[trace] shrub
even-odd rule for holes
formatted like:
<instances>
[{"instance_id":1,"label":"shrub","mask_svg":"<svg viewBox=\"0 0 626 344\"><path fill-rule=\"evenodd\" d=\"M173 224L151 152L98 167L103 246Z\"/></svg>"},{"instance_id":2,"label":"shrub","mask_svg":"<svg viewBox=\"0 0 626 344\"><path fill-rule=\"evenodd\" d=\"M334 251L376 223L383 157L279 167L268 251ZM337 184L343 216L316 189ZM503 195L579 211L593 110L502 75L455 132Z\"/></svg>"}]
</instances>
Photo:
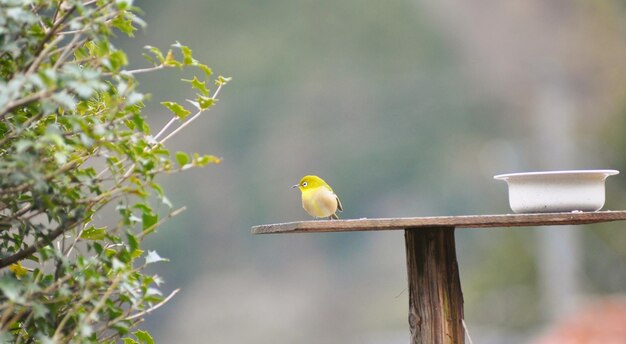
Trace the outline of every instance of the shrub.
<instances>
[{"instance_id":1,"label":"shrub","mask_svg":"<svg viewBox=\"0 0 626 344\"><path fill-rule=\"evenodd\" d=\"M163 144L215 104L221 89L229 79L220 76L214 79L215 87L211 91L206 84L212 77L210 68L194 59L189 48L177 43L165 54L155 47L147 47L146 57L151 65L144 69L128 70L126 53L115 48L111 41L115 34L123 33L132 37L134 30L144 24L129 0L0 0L0 340L19 343L114 342L122 338L125 343L152 343L149 333L135 329L146 314L166 302L174 293L164 296L159 289L161 281L158 276L145 273L145 266L164 260L155 252L142 250L142 240L164 221L184 210L173 208L154 177L220 161L215 156L181 153L170 154ZM146 96L138 91L136 75L169 67L185 69L199 75L187 81L197 94L188 106L195 114L175 102L162 102L173 114L171 120L154 135L142 114ZM115 219L100 219L110 212L120 215Z\"/></svg>"}]
</instances>

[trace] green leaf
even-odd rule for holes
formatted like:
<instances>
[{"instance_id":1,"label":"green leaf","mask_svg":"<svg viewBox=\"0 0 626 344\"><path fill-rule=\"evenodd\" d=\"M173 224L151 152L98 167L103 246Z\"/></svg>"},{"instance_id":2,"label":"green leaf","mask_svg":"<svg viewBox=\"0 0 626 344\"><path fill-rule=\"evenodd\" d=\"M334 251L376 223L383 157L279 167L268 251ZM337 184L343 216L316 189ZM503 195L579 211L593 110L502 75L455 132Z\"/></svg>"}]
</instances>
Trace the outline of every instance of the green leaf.
<instances>
[{"instance_id":1,"label":"green leaf","mask_svg":"<svg viewBox=\"0 0 626 344\"><path fill-rule=\"evenodd\" d=\"M144 250L139 249L135 249L131 254L131 258L134 259L139 258L144 252Z\"/></svg>"},{"instance_id":2,"label":"green leaf","mask_svg":"<svg viewBox=\"0 0 626 344\"><path fill-rule=\"evenodd\" d=\"M182 79L183 81L191 83L192 87L193 88L199 90L202 94L207 95L209 95L209 90L206 86L206 82L205 81L201 81L196 77L194 76L193 80Z\"/></svg>"},{"instance_id":3,"label":"green leaf","mask_svg":"<svg viewBox=\"0 0 626 344\"><path fill-rule=\"evenodd\" d=\"M131 253L138 249L139 245L139 242L136 236L129 232L126 233L130 251Z\"/></svg>"},{"instance_id":4,"label":"green leaf","mask_svg":"<svg viewBox=\"0 0 626 344\"><path fill-rule=\"evenodd\" d=\"M159 184L152 182L149 183L149 184L157 193L160 197L163 197L165 193L164 192L163 188Z\"/></svg>"},{"instance_id":5,"label":"green leaf","mask_svg":"<svg viewBox=\"0 0 626 344\"><path fill-rule=\"evenodd\" d=\"M208 164L219 164L221 163L221 159L213 155L209 155L199 156L196 152L194 155L194 163L198 166L204 166Z\"/></svg>"},{"instance_id":6,"label":"green leaf","mask_svg":"<svg viewBox=\"0 0 626 344\"><path fill-rule=\"evenodd\" d=\"M155 66L157 66L158 65L151 56L146 53L142 53L142 55L147 61Z\"/></svg>"},{"instance_id":7,"label":"green leaf","mask_svg":"<svg viewBox=\"0 0 626 344\"><path fill-rule=\"evenodd\" d=\"M81 47L74 50L74 56L76 60L80 60L84 59L88 57L88 53L85 47Z\"/></svg>"},{"instance_id":8,"label":"green leaf","mask_svg":"<svg viewBox=\"0 0 626 344\"><path fill-rule=\"evenodd\" d=\"M39 303L35 303L32 305L33 313L35 318L43 318L49 313L49 309L45 306Z\"/></svg>"},{"instance_id":9,"label":"green leaf","mask_svg":"<svg viewBox=\"0 0 626 344\"><path fill-rule=\"evenodd\" d=\"M148 125L146 124L144 119L140 114L136 113L132 116L132 120L136 126L137 129L141 132L147 132L148 130Z\"/></svg>"},{"instance_id":10,"label":"green leaf","mask_svg":"<svg viewBox=\"0 0 626 344\"><path fill-rule=\"evenodd\" d=\"M114 71L118 71L124 66L128 64L128 59L126 55L123 51L118 50L114 52L109 56L109 60L111 65L111 69Z\"/></svg>"},{"instance_id":11,"label":"green leaf","mask_svg":"<svg viewBox=\"0 0 626 344\"><path fill-rule=\"evenodd\" d=\"M37 22L37 16L36 16L23 8L18 7L14 5L7 9L3 9L3 16L7 16L10 19L18 23L22 24L31 23L31 24ZM4 3L3 6L7 6ZM3 20L7 20L4 17Z\"/></svg>"},{"instance_id":12,"label":"green leaf","mask_svg":"<svg viewBox=\"0 0 626 344\"><path fill-rule=\"evenodd\" d=\"M96 55L98 57L104 57L110 53L111 49L111 44L108 40L104 39L102 39L93 42L95 43L92 47L92 53Z\"/></svg>"},{"instance_id":13,"label":"green leaf","mask_svg":"<svg viewBox=\"0 0 626 344\"><path fill-rule=\"evenodd\" d=\"M225 85L232 80L232 77L224 77L220 75L215 82L216 86Z\"/></svg>"},{"instance_id":14,"label":"green leaf","mask_svg":"<svg viewBox=\"0 0 626 344\"><path fill-rule=\"evenodd\" d=\"M53 95L52 98L57 104L63 107L67 110L73 110L76 105L76 99L65 90L62 91Z\"/></svg>"},{"instance_id":15,"label":"green leaf","mask_svg":"<svg viewBox=\"0 0 626 344\"><path fill-rule=\"evenodd\" d=\"M112 24L113 26L121 31L130 37L134 37L134 32L136 29L132 24L132 19L128 18L124 16L123 11L120 15L113 19Z\"/></svg>"},{"instance_id":16,"label":"green leaf","mask_svg":"<svg viewBox=\"0 0 626 344\"><path fill-rule=\"evenodd\" d=\"M159 218L158 214L155 214L150 211L144 211L142 217L142 223L143 231L152 227L158 222L158 218Z\"/></svg>"},{"instance_id":17,"label":"green leaf","mask_svg":"<svg viewBox=\"0 0 626 344\"><path fill-rule=\"evenodd\" d=\"M169 50L163 62L164 65L167 66L177 67L181 68L183 65L183 64L176 60L172 51L173 50Z\"/></svg>"},{"instance_id":18,"label":"green leaf","mask_svg":"<svg viewBox=\"0 0 626 344\"><path fill-rule=\"evenodd\" d=\"M123 338L123 343L126 344L141 344L135 340L131 338Z\"/></svg>"},{"instance_id":19,"label":"green leaf","mask_svg":"<svg viewBox=\"0 0 626 344\"><path fill-rule=\"evenodd\" d=\"M98 228L92 226L82 231L80 238L87 240L102 240L105 238L106 234L106 227L102 227Z\"/></svg>"},{"instance_id":20,"label":"green leaf","mask_svg":"<svg viewBox=\"0 0 626 344\"><path fill-rule=\"evenodd\" d=\"M120 335L124 335L128 333L129 332L129 328L128 325L123 322L118 322L111 326L117 331L117 333ZM133 340L133 342L125 342L125 344L140 344ZM126 339L127 338L123 339L126 340Z\"/></svg>"},{"instance_id":21,"label":"green leaf","mask_svg":"<svg viewBox=\"0 0 626 344\"><path fill-rule=\"evenodd\" d=\"M132 0L116 0L115 2L119 9L126 9L131 6L132 6Z\"/></svg>"},{"instance_id":22,"label":"green leaf","mask_svg":"<svg viewBox=\"0 0 626 344\"><path fill-rule=\"evenodd\" d=\"M195 66L196 66L202 70L205 74L208 79L212 74L212 72L211 68L204 64L198 63L196 63Z\"/></svg>"},{"instance_id":23,"label":"green leaf","mask_svg":"<svg viewBox=\"0 0 626 344\"><path fill-rule=\"evenodd\" d=\"M175 154L175 155L177 162L181 167L189 163L190 159L189 155L186 153L181 151L177 151Z\"/></svg>"},{"instance_id":24,"label":"green leaf","mask_svg":"<svg viewBox=\"0 0 626 344\"><path fill-rule=\"evenodd\" d=\"M209 108L215 104L216 100L216 99L210 97L200 96L197 99L198 106L199 106L201 110L205 110Z\"/></svg>"},{"instance_id":25,"label":"green leaf","mask_svg":"<svg viewBox=\"0 0 626 344\"><path fill-rule=\"evenodd\" d=\"M172 46L180 49L183 55L183 65L191 65L197 62L192 58L192 50L187 46L183 45L178 42L172 45Z\"/></svg>"},{"instance_id":26,"label":"green leaf","mask_svg":"<svg viewBox=\"0 0 626 344\"><path fill-rule=\"evenodd\" d=\"M4 277L0 279L0 289L4 298L18 303L22 303L26 301L22 295L21 296L20 284L13 279L8 278Z\"/></svg>"},{"instance_id":27,"label":"green leaf","mask_svg":"<svg viewBox=\"0 0 626 344\"><path fill-rule=\"evenodd\" d=\"M137 338L141 344L154 344L154 341L150 334L147 331L139 330L135 332L134 333L134 334Z\"/></svg>"},{"instance_id":28,"label":"green leaf","mask_svg":"<svg viewBox=\"0 0 626 344\"><path fill-rule=\"evenodd\" d=\"M106 257L110 258L117 254L117 251L111 248L106 248L104 252Z\"/></svg>"},{"instance_id":29,"label":"green leaf","mask_svg":"<svg viewBox=\"0 0 626 344\"><path fill-rule=\"evenodd\" d=\"M164 63L165 59L161 50L156 47L147 45L144 48L149 50L158 60L160 63Z\"/></svg>"},{"instance_id":30,"label":"green leaf","mask_svg":"<svg viewBox=\"0 0 626 344\"><path fill-rule=\"evenodd\" d=\"M173 112L175 116L181 120L184 120L191 112L187 110L182 106L179 104L175 102L162 102L160 103L169 109L169 110Z\"/></svg>"}]
</instances>

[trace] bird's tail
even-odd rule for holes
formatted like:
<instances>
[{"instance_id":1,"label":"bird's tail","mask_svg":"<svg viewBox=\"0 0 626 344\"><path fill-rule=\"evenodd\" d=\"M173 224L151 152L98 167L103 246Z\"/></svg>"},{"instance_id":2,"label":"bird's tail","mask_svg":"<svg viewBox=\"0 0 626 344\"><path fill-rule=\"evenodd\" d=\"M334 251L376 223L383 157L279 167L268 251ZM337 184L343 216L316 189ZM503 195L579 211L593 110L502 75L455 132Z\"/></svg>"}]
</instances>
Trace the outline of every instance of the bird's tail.
<instances>
[{"instance_id":1,"label":"bird's tail","mask_svg":"<svg viewBox=\"0 0 626 344\"><path fill-rule=\"evenodd\" d=\"M333 214L329 216L329 219L339 219L339 217L335 214Z\"/></svg>"}]
</instances>

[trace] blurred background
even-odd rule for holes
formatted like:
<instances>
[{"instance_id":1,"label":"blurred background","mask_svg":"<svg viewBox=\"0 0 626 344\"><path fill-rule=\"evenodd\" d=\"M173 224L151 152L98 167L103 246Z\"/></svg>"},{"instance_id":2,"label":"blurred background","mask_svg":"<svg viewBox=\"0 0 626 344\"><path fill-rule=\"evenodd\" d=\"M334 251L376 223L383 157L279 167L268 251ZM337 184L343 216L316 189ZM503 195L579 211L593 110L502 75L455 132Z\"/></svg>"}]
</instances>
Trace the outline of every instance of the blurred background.
<instances>
[{"instance_id":1,"label":"blurred background","mask_svg":"<svg viewBox=\"0 0 626 344\"><path fill-rule=\"evenodd\" d=\"M402 231L251 236L250 226L310 219L301 207L299 191L289 188L305 174L317 174L331 184L345 206L342 218L420 216L509 213L506 184L492 179L495 174L531 170L616 168L623 174L608 179L606 209L626 209L626 4L622 1L459 0L333 1L226 0L142 1L134 3L144 10L148 27L131 40L120 38L117 45L127 51L133 67L145 67L141 47L151 45L165 49L177 40L193 49L196 58L234 80L223 89L218 105L169 143L168 148L223 156L223 163L161 179L172 202L189 210L162 226L146 246L171 260L153 271L166 278L165 290L183 289L172 301L151 315L145 325L160 343L407 343L408 337L405 257ZM475 343L534 343L544 339L566 319L594 305L623 305L626 291L626 223L575 227L488 229L457 229L457 246L467 325ZM178 71L163 71L140 77L142 91L154 94L145 113L154 131L162 127L170 114L157 103L166 100L183 102L194 95Z\"/></svg>"}]
</instances>

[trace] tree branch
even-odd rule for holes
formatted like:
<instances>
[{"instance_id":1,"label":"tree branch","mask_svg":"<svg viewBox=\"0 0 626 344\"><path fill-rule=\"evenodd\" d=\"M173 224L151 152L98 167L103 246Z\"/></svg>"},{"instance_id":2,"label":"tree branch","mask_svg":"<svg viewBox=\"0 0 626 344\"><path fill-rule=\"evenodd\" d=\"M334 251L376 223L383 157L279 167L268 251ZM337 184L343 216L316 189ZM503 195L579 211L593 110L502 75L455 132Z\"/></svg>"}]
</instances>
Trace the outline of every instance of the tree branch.
<instances>
[{"instance_id":1,"label":"tree branch","mask_svg":"<svg viewBox=\"0 0 626 344\"><path fill-rule=\"evenodd\" d=\"M36 69L43 59L44 53L43 55L43 51L45 47L47 42L55 35L60 27L75 10L77 8L73 5L61 18L54 23L54 24L46 34L46 36L42 40L40 44L35 53L38 57L26 68L27 72L25 73L29 74ZM62 37L57 37L57 39L62 39Z\"/></svg>"},{"instance_id":2,"label":"tree branch","mask_svg":"<svg viewBox=\"0 0 626 344\"><path fill-rule=\"evenodd\" d=\"M56 238L66 231L74 227L80 221L76 221L66 226L60 226L58 227L43 238L36 242L32 245L25 248L12 255L5 258L0 258L0 269L4 268L19 261L32 255L39 249L46 246L51 244Z\"/></svg>"},{"instance_id":3,"label":"tree branch","mask_svg":"<svg viewBox=\"0 0 626 344\"><path fill-rule=\"evenodd\" d=\"M37 101L50 95L55 89L50 89L48 90L42 90L22 98L18 100L10 101L0 113L0 119L3 119L6 115L14 110L19 107L27 105L35 101Z\"/></svg>"}]
</instances>

